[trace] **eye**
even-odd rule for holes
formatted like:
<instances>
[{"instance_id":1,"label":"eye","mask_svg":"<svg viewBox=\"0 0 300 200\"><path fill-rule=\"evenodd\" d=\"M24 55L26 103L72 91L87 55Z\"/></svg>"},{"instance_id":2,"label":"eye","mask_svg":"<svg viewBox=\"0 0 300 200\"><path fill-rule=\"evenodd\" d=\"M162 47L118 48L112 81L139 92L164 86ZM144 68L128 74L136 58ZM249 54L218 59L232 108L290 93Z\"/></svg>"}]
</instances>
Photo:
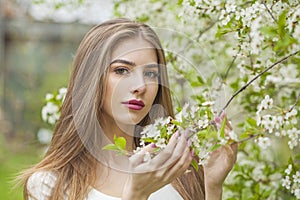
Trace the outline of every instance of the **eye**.
<instances>
[{"instance_id":1,"label":"eye","mask_svg":"<svg viewBox=\"0 0 300 200\"><path fill-rule=\"evenodd\" d=\"M128 75L130 72L128 68L124 67L118 67L114 69L114 72L119 75Z\"/></svg>"},{"instance_id":2,"label":"eye","mask_svg":"<svg viewBox=\"0 0 300 200\"><path fill-rule=\"evenodd\" d=\"M160 74L156 71L146 71L145 73L144 71L144 76L149 77L147 78L153 79L157 78L159 75Z\"/></svg>"}]
</instances>

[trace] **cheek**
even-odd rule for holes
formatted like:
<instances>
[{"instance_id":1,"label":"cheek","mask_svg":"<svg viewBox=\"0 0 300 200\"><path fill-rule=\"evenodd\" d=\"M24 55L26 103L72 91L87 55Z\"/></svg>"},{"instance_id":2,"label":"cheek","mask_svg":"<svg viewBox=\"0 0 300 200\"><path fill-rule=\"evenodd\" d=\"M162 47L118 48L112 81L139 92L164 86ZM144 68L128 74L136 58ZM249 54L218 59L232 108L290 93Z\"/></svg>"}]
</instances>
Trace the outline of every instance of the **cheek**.
<instances>
[{"instance_id":1,"label":"cheek","mask_svg":"<svg viewBox=\"0 0 300 200\"><path fill-rule=\"evenodd\" d=\"M115 94L116 92L122 84L121 84L119 79L114 77L115 76L109 76L106 83L106 87L109 94Z\"/></svg>"},{"instance_id":2,"label":"cheek","mask_svg":"<svg viewBox=\"0 0 300 200\"><path fill-rule=\"evenodd\" d=\"M153 103L157 95L159 87L158 88L158 84L151 84L148 88L148 96L152 101Z\"/></svg>"}]
</instances>

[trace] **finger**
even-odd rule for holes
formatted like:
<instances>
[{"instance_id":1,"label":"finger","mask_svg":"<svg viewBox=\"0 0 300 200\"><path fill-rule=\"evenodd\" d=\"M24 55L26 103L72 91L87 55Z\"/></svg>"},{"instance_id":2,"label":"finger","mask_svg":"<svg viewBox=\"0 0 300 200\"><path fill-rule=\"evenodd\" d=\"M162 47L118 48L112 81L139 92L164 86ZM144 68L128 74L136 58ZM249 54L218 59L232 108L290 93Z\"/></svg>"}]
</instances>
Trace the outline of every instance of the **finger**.
<instances>
[{"instance_id":1,"label":"finger","mask_svg":"<svg viewBox=\"0 0 300 200\"><path fill-rule=\"evenodd\" d=\"M226 120L226 129L231 130L232 130L232 127L230 122L226 116L220 116L222 117L216 116L214 117L214 121L218 129L220 129L224 120Z\"/></svg>"},{"instance_id":2,"label":"finger","mask_svg":"<svg viewBox=\"0 0 300 200\"><path fill-rule=\"evenodd\" d=\"M236 162L237 156L238 147L238 143L236 142L235 142L230 145L230 146L232 150L235 157L234 162Z\"/></svg>"},{"instance_id":3,"label":"finger","mask_svg":"<svg viewBox=\"0 0 300 200\"><path fill-rule=\"evenodd\" d=\"M214 121L217 127L217 129L220 129L221 127L221 118L220 117L216 115L215 117L214 115Z\"/></svg>"},{"instance_id":4,"label":"finger","mask_svg":"<svg viewBox=\"0 0 300 200\"><path fill-rule=\"evenodd\" d=\"M148 145L143 148L138 152L132 155L129 159L131 163L132 167L135 167L136 166L144 161L144 157L147 152L151 153L149 154L153 153L156 147L154 143L152 143Z\"/></svg>"},{"instance_id":5,"label":"finger","mask_svg":"<svg viewBox=\"0 0 300 200\"><path fill-rule=\"evenodd\" d=\"M174 133L170 139L169 142L166 147L147 163L143 163L143 157L139 157L139 162L136 162L135 169L136 172L156 171L158 171L162 164L167 162L166 161L171 157L165 152L170 152L170 156L172 152L173 152L178 140L179 133L178 131Z\"/></svg>"},{"instance_id":6,"label":"finger","mask_svg":"<svg viewBox=\"0 0 300 200\"><path fill-rule=\"evenodd\" d=\"M187 169L189 167L193 157L193 152L192 154L189 148L190 147L186 147L184 152L182 155L169 170L168 169L165 176L168 180L172 181L175 180L178 176L182 175Z\"/></svg>"},{"instance_id":7,"label":"finger","mask_svg":"<svg viewBox=\"0 0 300 200\"><path fill-rule=\"evenodd\" d=\"M156 168L166 167L170 165L176 161L183 153L185 148L187 145L187 141L186 137L188 137L184 134L180 134L182 135L177 139L175 137L174 141L172 137L172 139L163 151L160 152L157 156L152 159L151 164Z\"/></svg>"},{"instance_id":8,"label":"finger","mask_svg":"<svg viewBox=\"0 0 300 200\"><path fill-rule=\"evenodd\" d=\"M233 166L236 160L237 155L236 157L237 148L236 147L238 146L234 145L233 146L231 145L228 145L224 146L224 151L225 155L222 155L226 158L228 171L229 169L230 171Z\"/></svg>"},{"instance_id":9,"label":"finger","mask_svg":"<svg viewBox=\"0 0 300 200\"><path fill-rule=\"evenodd\" d=\"M229 131L233 129L230 121L226 118L226 129L230 130Z\"/></svg>"}]
</instances>

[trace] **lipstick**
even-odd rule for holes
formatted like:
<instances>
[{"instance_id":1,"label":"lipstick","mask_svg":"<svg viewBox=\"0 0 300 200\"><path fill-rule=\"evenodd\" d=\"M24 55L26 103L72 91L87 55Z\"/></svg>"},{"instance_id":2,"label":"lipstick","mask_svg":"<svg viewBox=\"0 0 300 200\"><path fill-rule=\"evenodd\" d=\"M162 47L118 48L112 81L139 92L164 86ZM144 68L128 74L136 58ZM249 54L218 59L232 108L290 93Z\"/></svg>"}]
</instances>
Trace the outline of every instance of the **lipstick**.
<instances>
[{"instance_id":1,"label":"lipstick","mask_svg":"<svg viewBox=\"0 0 300 200\"><path fill-rule=\"evenodd\" d=\"M146 105L142 102L144 101L138 100L137 100L133 99L135 100L131 100L124 102L121 103L123 104L129 108L130 109L135 110L139 110L144 109L142 108Z\"/></svg>"}]
</instances>

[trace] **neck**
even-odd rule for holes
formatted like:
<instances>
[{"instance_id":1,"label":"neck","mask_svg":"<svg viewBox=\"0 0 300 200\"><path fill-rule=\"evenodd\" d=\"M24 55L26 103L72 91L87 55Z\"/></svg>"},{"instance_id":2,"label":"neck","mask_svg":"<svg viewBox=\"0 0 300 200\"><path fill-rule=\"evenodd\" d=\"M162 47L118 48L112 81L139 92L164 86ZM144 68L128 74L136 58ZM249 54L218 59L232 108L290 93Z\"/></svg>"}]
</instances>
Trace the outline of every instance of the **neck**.
<instances>
[{"instance_id":1,"label":"neck","mask_svg":"<svg viewBox=\"0 0 300 200\"><path fill-rule=\"evenodd\" d=\"M128 151L132 151L134 146L134 132L135 126L133 125L128 125L116 123L114 120L105 120L105 119L101 121L101 126L105 134L112 143L114 140L114 136L120 137L124 137L126 139L127 145L126 143L126 148Z\"/></svg>"}]
</instances>

